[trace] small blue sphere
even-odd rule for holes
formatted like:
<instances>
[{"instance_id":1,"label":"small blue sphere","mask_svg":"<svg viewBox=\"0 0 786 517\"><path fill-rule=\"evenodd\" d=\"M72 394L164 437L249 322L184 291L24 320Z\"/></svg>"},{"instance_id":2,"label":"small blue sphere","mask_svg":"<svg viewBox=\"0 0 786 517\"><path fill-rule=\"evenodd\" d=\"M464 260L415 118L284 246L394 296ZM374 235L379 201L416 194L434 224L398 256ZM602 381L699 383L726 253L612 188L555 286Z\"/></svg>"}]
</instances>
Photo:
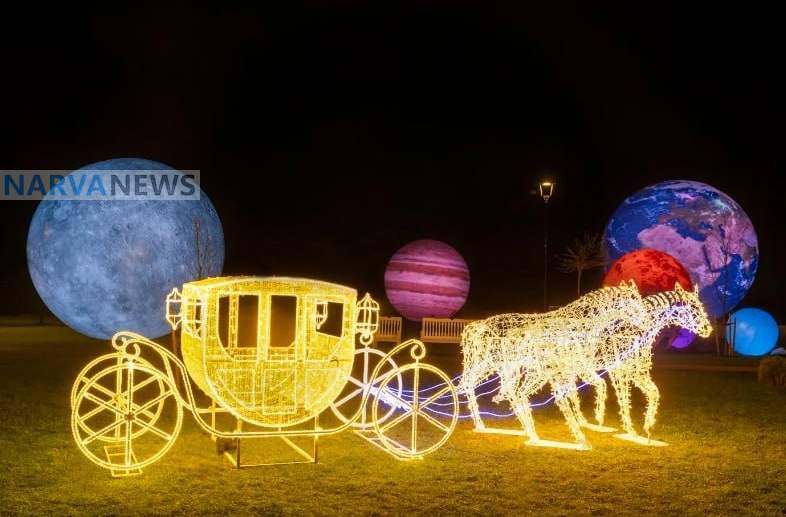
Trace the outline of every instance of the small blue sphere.
<instances>
[{"instance_id":1,"label":"small blue sphere","mask_svg":"<svg viewBox=\"0 0 786 517\"><path fill-rule=\"evenodd\" d=\"M727 326L726 335L727 341L733 344L734 349L739 355L754 356L760 356L768 354L776 345L779 335L779 327L774 318L764 310L749 307L740 309L732 313L730 320L731 325Z\"/></svg>"}]
</instances>

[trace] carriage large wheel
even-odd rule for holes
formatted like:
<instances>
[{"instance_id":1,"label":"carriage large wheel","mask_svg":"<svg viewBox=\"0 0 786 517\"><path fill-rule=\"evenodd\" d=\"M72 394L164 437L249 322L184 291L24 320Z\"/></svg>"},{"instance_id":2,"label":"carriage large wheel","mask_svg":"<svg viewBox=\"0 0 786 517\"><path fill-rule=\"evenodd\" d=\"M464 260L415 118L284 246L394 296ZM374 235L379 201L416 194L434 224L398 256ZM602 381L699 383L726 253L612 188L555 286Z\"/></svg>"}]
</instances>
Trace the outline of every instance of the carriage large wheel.
<instances>
[{"instance_id":1,"label":"carriage large wheel","mask_svg":"<svg viewBox=\"0 0 786 517\"><path fill-rule=\"evenodd\" d=\"M368 389L371 397L386 400L396 400L402 396L402 384L398 366L392 358L385 359L387 354L377 349L366 347L355 350L356 359L353 364L353 371L347 382L347 386L336 400L331 403L331 408L337 417L343 422L362 429L370 428L372 419L370 407L367 403L360 407L364 394ZM393 414L396 409L394 405L389 405L380 411L378 422L383 422ZM370 379L371 373L381 361L386 361L375 380ZM391 375L390 381L386 385L384 389L380 388L380 383L387 375Z\"/></svg>"},{"instance_id":2,"label":"carriage large wheel","mask_svg":"<svg viewBox=\"0 0 786 517\"><path fill-rule=\"evenodd\" d=\"M71 394L71 408L73 409L77 402L79 393L86 383L96 374L114 365L122 364L123 361L127 361L128 357L121 354L108 354L94 359L83 368L78 375L72 387ZM152 416L151 421L151 425L159 418L164 408L165 401L161 400L155 408L151 408ZM138 365L143 365L151 369L156 369L149 362L137 356L134 359ZM82 426L87 433L92 432L90 428L86 426L84 420L77 423ZM163 391L165 389L162 381L159 378L159 390ZM114 441L114 439L109 437L102 437L98 439L105 441ZM108 388L105 395L114 397L114 393ZM146 428L140 428L136 433L142 433L146 432ZM104 388L101 384L95 386L96 391Z\"/></svg>"},{"instance_id":3,"label":"carriage large wheel","mask_svg":"<svg viewBox=\"0 0 786 517\"><path fill-rule=\"evenodd\" d=\"M182 426L183 409L172 379L145 363L136 361L129 361L108 367L94 375L80 388L73 403L71 422L72 433L79 448L89 459L98 465L112 470L113 475L126 475L139 473L143 467L151 464L164 455L171 447Z\"/></svg>"},{"instance_id":4,"label":"carriage large wheel","mask_svg":"<svg viewBox=\"0 0 786 517\"><path fill-rule=\"evenodd\" d=\"M403 396L395 400L398 409L397 414L383 423L376 418L386 408L379 406L383 401L379 398L374 399L372 415L374 426L380 441L393 455L403 458L418 458L437 449L449 438L457 423L459 412L459 405L457 391L450 378L443 372L437 368L428 364L418 362L400 367L399 372L403 379ZM380 390L386 390L391 377L385 377L380 384Z\"/></svg>"}]
</instances>

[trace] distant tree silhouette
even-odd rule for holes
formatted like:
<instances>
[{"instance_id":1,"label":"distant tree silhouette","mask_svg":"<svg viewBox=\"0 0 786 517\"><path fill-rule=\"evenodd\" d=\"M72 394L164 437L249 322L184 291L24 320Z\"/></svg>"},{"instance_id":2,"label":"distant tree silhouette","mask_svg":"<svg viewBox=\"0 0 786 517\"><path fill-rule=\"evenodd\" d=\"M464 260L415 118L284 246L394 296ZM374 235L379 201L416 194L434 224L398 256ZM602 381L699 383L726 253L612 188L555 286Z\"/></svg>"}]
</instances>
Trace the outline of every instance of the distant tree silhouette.
<instances>
[{"instance_id":1,"label":"distant tree silhouette","mask_svg":"<svg viewBox=\"0 0 786 517\"><path fill-rule=\"evenodd\" d=\"M193 223L195 256L193 262L188 262L188 272L191 277L190 281L203 279L215 272L215 266L220 258L219 253L219 248L215 245L209 232L205 231L199 218L196 218ZM172 351L178 357L182 358L179 341L174 327L171 331ZM177 386L180 387L182 383L179 370L175 369L175 378Z\"/></svg>"},{"instance_id":2,"label":"distant tree silhouette","mask_svg":"<svg viewBox=\"0 0 786 517\"><path fill-rule=\"evenodd\" d=\"M565 252L557 256L557 267L559 271L566 273L577 273L577 297L581 297L581 283L583 271L594 269L601 267L605 264L607 254L601 238L600 234L589 234L586 231L581 239L576 238L573 244L567 246Z\"/></svg>"},{"instance_id":3,"label":"distant tree silhouette","mask_svg":"<svg viewBox=\"0 0 786 517\"><path fill-rule=\"evenodd\" d=\"M214 266L219 258L217 248L212 241L211 235L207 232L203 230L201 221L198 219L194 219L194 236L195 258L194 262L189 264L189 274L196 280L207 278L214 269Z\"/></svg>"},{"instance_id":4,"label":"distant tree silhouette","mask_svg":"<svg viewBox=\"0 0 786 517\"><path fill-rule=\"evenodd\" d=\"M737 323L733 321L732 313L728 298L733 281L731 267L735 250L733 237L738 229L734 227L735 223L733 215L730 210L724 210L722 219L718 223L717 230L718 240L709 242L718 246L722 263L713 263L712 259L713 255L706 239L702 245L702 249L705 265L711 272L718 273L718 277L712 286L717 298L720 302L720 313L714 318L716 355L733 355L734 343L727 340L727 330L731 331L732 339L735 334L733 326Z\"/></svg>"}]
</instances>

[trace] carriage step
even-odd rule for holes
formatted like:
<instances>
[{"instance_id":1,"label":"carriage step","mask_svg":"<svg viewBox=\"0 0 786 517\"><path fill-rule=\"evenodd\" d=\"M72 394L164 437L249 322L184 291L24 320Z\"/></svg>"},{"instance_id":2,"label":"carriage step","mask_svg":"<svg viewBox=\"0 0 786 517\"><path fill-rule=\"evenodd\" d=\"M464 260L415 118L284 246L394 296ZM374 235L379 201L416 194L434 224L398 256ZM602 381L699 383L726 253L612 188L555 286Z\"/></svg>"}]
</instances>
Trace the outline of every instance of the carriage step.
<instances>
[{"instance_id":1,"label":"carriage step","mask_svg":"<svg viewBox=\"0 0 786 517\"><path fill-rule=\"evenodd\" d=\"M125 457L126 459L125 445L112 445L110 446L105 446L104 449L108 462L113 465L118 465L110 469L112 477L124 477L142 474L141 468L137 467L130 467L126 466ZM130 453L130 464L137 465L137 460L132 450Z\"/></svg>"},{"instance_id":2,"label":"carriage step","mask_svg":"<svg viewBox=\"0 0 786 517\"><path fill-rule=\"evenodd\" d=\"M389 437L385 438L385 443L383 443L383 439L378 436L374 431L369 429L363 430L355 430L356 434L373 445L396 459L405 461L412 460L419 460L423 459L423 455L416 452L404 445L393 440Z\"/></svg>"}]
</instances>

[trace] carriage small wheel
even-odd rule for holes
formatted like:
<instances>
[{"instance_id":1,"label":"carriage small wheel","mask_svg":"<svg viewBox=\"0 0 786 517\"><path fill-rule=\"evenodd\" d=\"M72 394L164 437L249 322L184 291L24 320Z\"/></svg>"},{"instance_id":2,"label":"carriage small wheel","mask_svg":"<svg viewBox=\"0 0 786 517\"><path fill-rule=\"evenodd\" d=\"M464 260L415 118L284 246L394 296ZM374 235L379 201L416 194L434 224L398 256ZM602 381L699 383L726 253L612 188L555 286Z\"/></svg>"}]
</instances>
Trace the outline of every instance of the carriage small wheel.
<instances>
[{"instance_id":1,"label":"carriage small wheel","mask_svg":"<svg viewBox=\"0 0 786 517\"><path fill-rule=\"evenodd\" d=\"M401 375L396 373L399 368L395 361L389 357L385 360L387 354L377 349L366 347L355 349L355 359L351 376L347 381L347 385L338 398L330 404L331 408L336 416L344 423L350 423L354 427L364 429L371 428L371 409L368 403L369 398L392 396L394 398L400 398L402 394ZM390 406L387 410L380 413L378 421L383 422L395 412L395 406ZM372 373L378 364L384 360L385 364L381 366L377 379L370 379ZM381 380L389 375L393 376L382 390L379 385ZM369 397L363 405L363 397L368 390Z\"/></svg>"},{"instance_id":2,"label":"carriage small wheel","mask_svg":"<svg viewBox=\"0 0 786 517\"><path fill-rule=\"evenodd\" d=\"M372 420L380 442L394 455L404 459L419 458L439 448L450 436L455 428L459 413L459 405L457 391L450 378L438 368L428 364L416 362L398 368L403 381L402 397L378 397L373 400ZM389 405L394 405L396 414L382 423L377 417L386 412ZM391 377L382 379L379 390L386 390Z\"/></svg>"},{"instance_id":3,"label":"carriage small wheel","mask_svg":"<svg viewBox=\"0 0 786 517\"><path fill-rule=\"evenodd\" d=\"M73 409L77 402L79 393L82 387L97 373L114 365L120 364L128 358L122 354L115 353L101 356L93 360L84 367L77 377L72 387L71 394L71 408ZM151 409L153 416L151 420L151 424L159 418L164 408L165 401L161 400L156 407ZM143 365L149 368L154 369L151 363L139 357L134 358L138 365ZM77 424L84 426L84 430L89 433L93 431L86 426L85 422L80 420ZM158 382L160 391L164 390L163 382L159 378ZM137 431L137 435L146 432L146 428L141 427ZM103 437L99 437L100 440L109 441L113 441L113 438ZM102 390L102 385L96 385L95 389Z\"/></svg>"},{"instance_id":4,"label":"carriage small wheel","mask_svg":"<svg viewBox=\"0 0 786 517\"><path fill-rule=\"evenodd\" d=\"M137 473L164 455L171 447L182 426L183 410L173 380L144 362L135 360L107 367L89 378L78 391L73 404L71 420L72 433L79 448L95 464L112 470L113 475L127 475Z\"/></svg>"}]
</instances>

